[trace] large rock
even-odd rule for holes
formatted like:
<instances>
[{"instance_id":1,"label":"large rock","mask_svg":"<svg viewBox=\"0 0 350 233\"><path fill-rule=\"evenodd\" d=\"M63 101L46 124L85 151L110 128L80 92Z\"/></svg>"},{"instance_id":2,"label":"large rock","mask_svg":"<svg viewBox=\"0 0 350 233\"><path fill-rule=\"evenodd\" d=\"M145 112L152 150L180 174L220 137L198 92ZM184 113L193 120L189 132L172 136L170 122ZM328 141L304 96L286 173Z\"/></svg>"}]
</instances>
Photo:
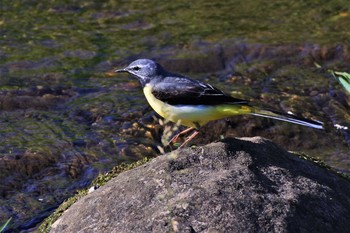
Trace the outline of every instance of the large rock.
<instances>
[{"instance_id":1,"label":"large rock","mask_svg":"<svg viewBox=\"0 0 350 233\"><path fill-rule=\"evenodd\" d=\"M192 232L350 232L350 181L325 168L291 154L265 139L256 137L252 138L231 139L192 149L177 150L153 160L147 164L121 174L99 189L89 194L70 207L53 226L51 232Z\"/></svg>"}]
</instances>

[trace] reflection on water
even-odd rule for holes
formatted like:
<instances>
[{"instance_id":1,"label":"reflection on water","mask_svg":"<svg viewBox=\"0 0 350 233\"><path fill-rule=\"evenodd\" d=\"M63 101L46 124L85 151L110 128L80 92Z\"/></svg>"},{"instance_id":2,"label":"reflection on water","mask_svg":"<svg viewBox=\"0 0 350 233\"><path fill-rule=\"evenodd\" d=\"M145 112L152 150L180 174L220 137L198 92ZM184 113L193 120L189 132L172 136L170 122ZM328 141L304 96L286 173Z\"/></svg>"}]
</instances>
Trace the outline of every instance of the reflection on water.
<instances>
[{"instance_id":1,"label":"reflection on water","mask_svg":"<svg viewBox=\"0 0 350 233\"><path fill-rule=\"evenodd\" d=\"M95 176L124 161L134 161L146 156L157 156L161 140L162 128L147 105L137 81L128 76L110 77L112 68L122 66L137 58L143 57L154 58L170 70L187 74L212 84L239 98L245 98L261 104L326 122L326 131L321 131L260 118L241 116L213 123L205 127L195 142L201 145L216 140L222 136L264 136L290 150L302 151L321 158L334 167L343 171L350 171L349 151L349 132L343 128L335 130L334 125L349 127L349 96L326 70L348 71L350 56L349 47L342 45L348 42L348 25L349 11L347 1L330 1L320 4L310 2L270 1L205 1L189 3L184 1L161 2L157 1L114 2L76 1L68 4L64 1L48 1L44 2L3 0L1 5L0 30L0 163L1 172L0 177L0 220L14 216L10 226L14 229L27 229L33 227L59 203L79 189L88 185ZM323 67L315 67L315 61Z\"/></svg>"}]
</instances>

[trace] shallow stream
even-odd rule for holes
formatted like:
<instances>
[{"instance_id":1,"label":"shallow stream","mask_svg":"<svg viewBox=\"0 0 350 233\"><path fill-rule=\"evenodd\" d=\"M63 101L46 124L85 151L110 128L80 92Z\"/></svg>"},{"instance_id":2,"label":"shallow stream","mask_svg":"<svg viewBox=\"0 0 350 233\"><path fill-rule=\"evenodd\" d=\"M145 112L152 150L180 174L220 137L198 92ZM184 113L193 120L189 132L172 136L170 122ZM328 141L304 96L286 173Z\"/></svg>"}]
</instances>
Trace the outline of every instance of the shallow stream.
<instances>
[{"instance_id":1,"label":"shallow stream","mask_svg":"<svg viewBox=\"0 0 350 233\"><path fill-rule=\"evenodd\" d=\"M41 1L1 0L0 9L0 225L12 216L8 232L32 229L60 203L80 189L88 186L96 176L123 162L132 162L144 157L158 156L164 128L147 104L137 81L128 75L114 75L111 70L121 67L138 58L153 58L169 69L212 84L236 97L247 99L259 104L325 122L326 130L322 131L251 116L240 116L211 123L203 129L194 143L200 145L228 137L262 136L272 140L286 149L305 153L323 160L329 165L348 174L350 170L350 135L346 127L350 127L349 118L350 100L349 95L327 70L350 72L349 24L350 8L348 1L249 1L198 1L191 3L187 1L100 1L85 0L65 1L61 0Z\"/></svg>"}]
</instances>

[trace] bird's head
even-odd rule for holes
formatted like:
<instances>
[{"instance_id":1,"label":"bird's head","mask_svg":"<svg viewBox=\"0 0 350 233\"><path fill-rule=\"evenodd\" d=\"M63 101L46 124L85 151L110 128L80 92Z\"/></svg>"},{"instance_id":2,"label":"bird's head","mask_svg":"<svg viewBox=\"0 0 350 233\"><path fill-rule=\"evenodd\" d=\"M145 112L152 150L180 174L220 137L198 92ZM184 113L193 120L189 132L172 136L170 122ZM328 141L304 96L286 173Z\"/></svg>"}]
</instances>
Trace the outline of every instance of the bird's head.
<instances>
[{"instance_id":1,"label":"bird's head","mask_svg":"<svg viewBox=\"0 0 350 233\"><path fill-rule=\"evenodd\" d=\"M137 77L140 82L142 86L144 86L152 80L152 79L160 76L164 70L163 69L159 64L149 59L138 59L129 64L126 68L120 69L115 70L114 72L126 72L131 74Z\"/></svg>"}]
</instances>

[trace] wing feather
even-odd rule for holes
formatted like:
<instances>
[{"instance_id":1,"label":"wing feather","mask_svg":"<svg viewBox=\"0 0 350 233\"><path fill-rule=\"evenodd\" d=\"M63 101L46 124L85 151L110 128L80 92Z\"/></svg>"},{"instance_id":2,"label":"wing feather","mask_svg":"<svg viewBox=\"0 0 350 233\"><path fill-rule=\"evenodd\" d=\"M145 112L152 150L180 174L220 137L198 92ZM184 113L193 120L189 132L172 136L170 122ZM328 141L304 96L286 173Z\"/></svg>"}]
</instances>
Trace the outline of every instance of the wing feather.
<instances>
[{"instance_id":1,"label":"wing feather","mask_svg":"<svg viewBox=\"0 0 350 233\"><path fill-rule=\"evenodd\" d=\"M208 84L195 80L190 79L186 77L175 77L167 76L162 81L155 83L152 89L152 94L158 99L169 104L174 105L208 105L231 104L248 104L248 101L235 98L231 96Z\"/></svg>"}]
</instances>

